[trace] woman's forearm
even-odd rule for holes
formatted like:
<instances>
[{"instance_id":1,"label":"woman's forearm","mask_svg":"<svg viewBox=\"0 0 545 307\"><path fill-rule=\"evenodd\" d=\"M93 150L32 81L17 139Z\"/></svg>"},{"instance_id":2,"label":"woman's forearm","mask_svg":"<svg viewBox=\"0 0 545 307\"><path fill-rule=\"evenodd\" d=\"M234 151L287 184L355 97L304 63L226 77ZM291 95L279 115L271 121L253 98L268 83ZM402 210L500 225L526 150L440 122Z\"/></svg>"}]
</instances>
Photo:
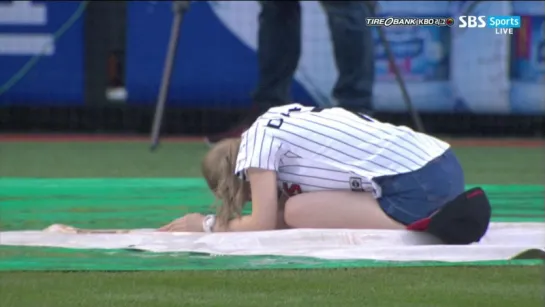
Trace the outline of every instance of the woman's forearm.
<instances>
[{"instance_id":1,"label":"woman's forearm","mask_svg":"<svg viewBox=\"0 0 545 307\"><path fill-rule=\"evenodd\" d=\"M255 218L250 215L240 217L232 220L226 225L220 225L216 224L214 227L214 232L232 232L255 231L262 231L278 229L285 229L289 228L284 219L284 208L288 197L284 195L280 195L278 202L278 211L276 219L275 224L263 223L264 222L259 223Z\"/></svg>"},{"instance_id":2,"label":"woman's forearm","mask_svg":"<svg viewBox=\"0 0 545 307\"><path fill-rule=\"evenodd\" d=\"M256 221L255 217L250 216L252 215L243 216L232 220L226 225L222 225L216 224L214 227L214 232L234 232L255 231L259 231L274 230L276 225L276 220L273 220L273 223L265 223Z\"/></svg>"},{"instance_id":3,"label":"woman's forearm","mask_svg":"<svg viewBox=\"0 0 545 307\"><path fill-rule=\"evenodd\" d=\"M222 226L217 224L214 227L213 232L232 232L255 231L261 231L279 229L287 229L290 227L285 223L284 216L284 211L279 211L277 216L276 223L275 227L263 227L255 224L250 216L243 216L239 218L231 220L226 226Z\"/></svg>"}]
</instances>

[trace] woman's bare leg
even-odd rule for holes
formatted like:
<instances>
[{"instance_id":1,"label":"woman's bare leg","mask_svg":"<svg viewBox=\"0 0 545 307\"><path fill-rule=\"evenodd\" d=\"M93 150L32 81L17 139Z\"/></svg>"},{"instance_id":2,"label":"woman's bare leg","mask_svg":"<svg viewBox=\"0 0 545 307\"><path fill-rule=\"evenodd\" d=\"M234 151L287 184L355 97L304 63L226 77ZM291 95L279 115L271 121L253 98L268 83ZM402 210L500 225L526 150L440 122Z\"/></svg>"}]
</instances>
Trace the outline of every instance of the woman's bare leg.
<instances>
[{"instance_id":1,"label":"woman's bare leg","mask_svg":"<svg viewBox=\"0 0 545 307\"><path fill-rule=\"evenodd\" d=\"M278 209L277 220L276 229L278 230L285 229L289 229L290 227L286 223L284 217L284 212L286 203L289 198L287 195L283 194L282 193L279 197L278 202Z\"/></svg>"},{"instance_id":2,"label":"woman's bare leg","mask_svg":"<svg viewBox=\"0 0 545 307\"><path fill-rule=\"evenodd\" d=\"M395 221L385 214L374 197L370 193L362 192L340 191L320 191L300 194L292 197L286 202L284 219L288 225L293 228L335 228L358 229L404 229L405 226Z\"/></svg>"}]
</instances>

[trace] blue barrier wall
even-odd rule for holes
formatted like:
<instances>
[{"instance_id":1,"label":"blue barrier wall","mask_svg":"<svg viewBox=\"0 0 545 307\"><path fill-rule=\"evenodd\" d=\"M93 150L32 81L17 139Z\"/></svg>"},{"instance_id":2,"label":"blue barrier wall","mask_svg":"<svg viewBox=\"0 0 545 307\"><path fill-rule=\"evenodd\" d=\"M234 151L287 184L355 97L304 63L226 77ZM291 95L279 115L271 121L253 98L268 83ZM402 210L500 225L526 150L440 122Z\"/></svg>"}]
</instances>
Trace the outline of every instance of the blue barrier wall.
<instances>
[{"instance_id":1,"label":"blue barrier wall","mask_svg":"<svg viewBox=\"0 0 545 307\"><path fill-rule=\"evenodd\" d=\"M396 33L398 41L393 43L393 48L403 48L405 42L398 39L402 33L410 43L417 38L422 50L408 57L402 52L393 52L405 58L399 60L409 67L423 67L427 70L449 72L437 80L421 80L409 77L408 89L418 110L441 112L498 113L545 113L544 72L542 57L545 9L537 9L527 1L518 1L515 6L503 1L488 1L477 6L474 15L532 15L533 24L525 38L495 35L493 29L466 29L450 28L450 43L437 37L444 35L428 31L408 31ZM184 20L169 96L169 104L188 107L206 107L233 108L247 106L257 81L257 19L260 8L256 1L211 1L207 2L194 2ZM172 19L171 3L156 1L133 1L128 3L126 59L126 87L128 94L128 104L152 104L156 99L160 84ZM50 104L81 103L83 95L83 60L84 54L81 19L55 43L54 53L45 56L14 86L5 93L0 93L0 104L15 103ZM295 101L326 106L333 104L330 93L337 76L325 14L316 1L303 1L303 51L294 82L292 94ZM77 8L78 2L51 2L45 4L47 11L47 23L39 25L11 24L0 21L0 40L2 34L51 33L57 30ZM434 9L427 1L398 2L383 1L380 14L406 16L445 14L449 9L452 16L459 16L472 1L434 2ZM375 106L380 110L405 111L399 88L384 72L385 62L377 47L377 82L375 88ZM10 52L0 45L0 87L29 60L29 54L4 54ZM533 66L531 83L521 79L513 67L522 67ZM521 43L532 48L525 58L511 56L510 50L520 50Z\"/></svg>"},{"instance_id":2,"label":"blue barrier wall","mask_svg":"<svg viewBox=\"0 0 545 307\"><path fill-rule=\"evenodd\" d=\"M49 105L54 104L83 104L84 83L83 62L84 56L82 19L78 19L64 34L60 40L50 44L54 34L76 11L80 5L79 1L69 2L56 2L34 1L29 3L14 1L0 1L0 8L3 12L0 16L0 105L15 104ZM36 65L27 71L22 69L32 57L43 53ZM15 79L21 70L20 80L9 87L9 81Z\"/></svg>"}]
</instances>

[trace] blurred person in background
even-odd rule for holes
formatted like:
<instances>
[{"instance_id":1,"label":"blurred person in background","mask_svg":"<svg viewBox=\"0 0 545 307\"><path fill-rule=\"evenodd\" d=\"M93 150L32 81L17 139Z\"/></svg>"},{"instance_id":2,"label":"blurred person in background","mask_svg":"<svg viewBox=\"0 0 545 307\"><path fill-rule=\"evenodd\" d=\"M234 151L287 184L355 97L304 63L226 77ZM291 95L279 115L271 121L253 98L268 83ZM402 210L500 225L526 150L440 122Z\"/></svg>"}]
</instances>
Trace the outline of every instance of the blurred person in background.
<instances>
[{"instance_id":1,"label":"blurred person in background","mask_svg":"<svg viewBox=\"0 0 545 307\"><path fill-rule=\"evenodd\" d=\"M257 117L271 107L290 103L290 90L301 53L301 7L299 1L260 1L262 8L259 18L258 45L259 77L257 88L252 97L253 104L243 121L228 131L207 137L207 142L213 144L226 138L239 137L254 122ZM372 108L372 90L374 78L374 46L371 28L366 26L366 18L373 15L376 1L320 1L327 15L333 46L336 64L339 75L332 93L339 106L355 112L371 113Z\"/></svg>"}]
</instances>

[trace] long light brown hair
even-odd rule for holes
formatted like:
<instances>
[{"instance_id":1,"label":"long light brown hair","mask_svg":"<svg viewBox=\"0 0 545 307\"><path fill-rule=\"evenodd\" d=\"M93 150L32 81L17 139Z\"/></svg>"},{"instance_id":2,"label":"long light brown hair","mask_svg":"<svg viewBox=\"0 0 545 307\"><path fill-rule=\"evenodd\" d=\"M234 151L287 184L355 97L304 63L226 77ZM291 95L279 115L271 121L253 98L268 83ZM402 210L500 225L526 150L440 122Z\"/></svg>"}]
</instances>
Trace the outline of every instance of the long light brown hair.
<instances>
[{"instance_id":1,"label":"long light brown hair","mask_svg":"<svg viewBox=\"0 0 545 307\"><path fill-rule=\"evenodd\" d=\"M239 139L227 139L220 142L216 145L207 153L202 162L202 172L211 191L212 191L219 202L217 206L217 220L220 226L226 226L230 219L236 217L240 217L245 203L249 200L249 184L236 176L235 173L236 162L241 140Z\"/></svg>"}]
</instances>

